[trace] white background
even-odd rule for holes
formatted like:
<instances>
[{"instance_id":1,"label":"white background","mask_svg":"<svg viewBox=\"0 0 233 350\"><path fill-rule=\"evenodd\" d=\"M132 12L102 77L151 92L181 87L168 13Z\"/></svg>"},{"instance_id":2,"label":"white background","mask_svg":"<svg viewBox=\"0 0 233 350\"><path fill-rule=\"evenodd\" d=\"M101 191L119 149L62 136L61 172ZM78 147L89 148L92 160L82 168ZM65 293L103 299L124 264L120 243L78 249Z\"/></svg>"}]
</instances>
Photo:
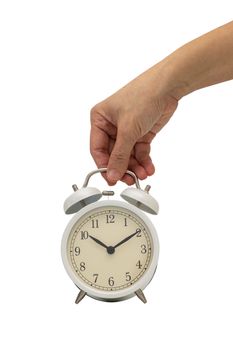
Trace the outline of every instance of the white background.
<instances>
[{"instance_id":1,"label":"white background","mask_svg":"<svg viewBox=\"0 0 233 350\"><path fill-rule=\"evenodd\" d=\"M64 270L60 255L60 241L69 218L63 214L63 201L71 192L73 182L81 186L87 173L96 167L89 153L89 111L93 105L106 97L139 74L186 42L231 20L232 4L231 0L159 1L103 1L2 0L0 4L0 126L1 177L0 186L1 215L0 222L0 260L1 292L0 307L1 329L0 348L5 349L89 349L152 348L161 350L232 349L233 296L233 240L232 201L233 195L232 124L233 108L232 103L233 81L198 91L182 99L173 118L154 141L152 155L157 169L156 174L144 182L152 185L151 192L160 202L160 214L153 219L159 235L161 248L158 271L145 293L149 302L145 305L135 298L119 303L103 303L87 297L78 305L73 304L78 291ZM99 175L90 182L102 190L108 188ZM115 191L125 188L124 184L119 184Z\"/></svg>"}]
</instances>

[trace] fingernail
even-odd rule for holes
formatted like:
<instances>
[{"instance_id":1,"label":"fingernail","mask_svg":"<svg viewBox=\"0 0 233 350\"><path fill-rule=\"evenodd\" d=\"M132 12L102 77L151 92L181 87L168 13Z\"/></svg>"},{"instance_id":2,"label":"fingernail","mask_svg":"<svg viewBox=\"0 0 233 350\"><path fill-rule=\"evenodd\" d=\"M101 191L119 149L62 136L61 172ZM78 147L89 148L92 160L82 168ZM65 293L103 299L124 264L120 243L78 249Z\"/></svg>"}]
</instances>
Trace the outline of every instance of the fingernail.
<instances>
[{"instance_id":1,"label":"fingernail","mask_svg":"<svg viewBox=\"0 0 233 350\"><path fill-rule=\"evenodd\" d=\"M107 171L107 176L108 180L116 182L117 181L120 179L120 174L117 170L113 169L111 169Z\"/></svg>"}]
</instances>

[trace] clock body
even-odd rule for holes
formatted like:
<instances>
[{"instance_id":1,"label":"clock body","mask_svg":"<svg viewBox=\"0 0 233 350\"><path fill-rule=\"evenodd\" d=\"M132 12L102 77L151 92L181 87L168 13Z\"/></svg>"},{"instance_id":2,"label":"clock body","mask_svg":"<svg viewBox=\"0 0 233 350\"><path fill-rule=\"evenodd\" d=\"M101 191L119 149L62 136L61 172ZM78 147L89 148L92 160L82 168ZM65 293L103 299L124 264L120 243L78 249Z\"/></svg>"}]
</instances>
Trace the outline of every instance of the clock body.
<instances>
[{"instance_id":1,"label":"clock body","mask_svg":"<svg viewBox=\"0 0 233 350\"><path fill-rule=\"evenodd\" d=\"M150 219L141 210L130 204L115 200L104 200L87 205L74 215L68 224L63 235L61 249L63 263L68 274L77 287L85 292L89 296L100 300L109 301L117 301L127 299L135 295L136 290L143 290L151 280L156 270L159 253L159 242L155 228Z\"/></svg>"}]
</instances>

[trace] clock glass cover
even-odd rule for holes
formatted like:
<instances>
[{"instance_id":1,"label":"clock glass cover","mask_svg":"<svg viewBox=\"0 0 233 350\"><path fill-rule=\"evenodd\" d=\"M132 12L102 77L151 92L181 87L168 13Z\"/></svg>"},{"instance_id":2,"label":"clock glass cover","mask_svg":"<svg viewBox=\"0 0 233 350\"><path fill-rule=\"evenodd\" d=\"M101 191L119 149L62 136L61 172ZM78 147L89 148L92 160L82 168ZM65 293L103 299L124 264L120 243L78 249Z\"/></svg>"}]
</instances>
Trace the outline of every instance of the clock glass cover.
<instances>
[{"instance_id":1,"label":"clock glass cover","mask_svg":"<svg viewBox=\"0 0 233 350\"><path fill-rule=\"evenodd\" d=\"M119 291L132 286L144 275L150 265L154 250L153 240L149 229L145 221L138 215L124 206L110 205L106 205L89 210L81 216L73 225L68 236L66 244L66 253L68 261L73 273L79 281L93 289L110 292Z\"/></svg>"}]
</instances>

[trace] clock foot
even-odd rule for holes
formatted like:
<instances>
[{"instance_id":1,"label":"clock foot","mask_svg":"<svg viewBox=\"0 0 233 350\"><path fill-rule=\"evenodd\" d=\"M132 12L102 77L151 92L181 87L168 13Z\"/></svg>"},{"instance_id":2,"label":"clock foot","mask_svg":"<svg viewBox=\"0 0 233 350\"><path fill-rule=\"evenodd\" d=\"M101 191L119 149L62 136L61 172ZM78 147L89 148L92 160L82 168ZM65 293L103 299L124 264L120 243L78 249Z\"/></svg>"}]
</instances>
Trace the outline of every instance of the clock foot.
<instances>
[{"instance_id":1,"label":"clock foot","mask_svg":"<svg viewBox=\"0 0 233 350\"><path fill-rule=\"evenodd\" d=\"M147 303L146 297L145 296L141 289L138 289L135 293L140 300L144 303Z\"/></svg>"},{"instance_id":2,"label":"clock foot","mask_svg":"<svg viewBox=\"0 0 233 350\"><path fill-rule=\"evenodd\" d=\"M76 305L77 304L85 297L86 294L87 293L82 290L81 289L75 301Z\"/></svg>"}]
</instances>

